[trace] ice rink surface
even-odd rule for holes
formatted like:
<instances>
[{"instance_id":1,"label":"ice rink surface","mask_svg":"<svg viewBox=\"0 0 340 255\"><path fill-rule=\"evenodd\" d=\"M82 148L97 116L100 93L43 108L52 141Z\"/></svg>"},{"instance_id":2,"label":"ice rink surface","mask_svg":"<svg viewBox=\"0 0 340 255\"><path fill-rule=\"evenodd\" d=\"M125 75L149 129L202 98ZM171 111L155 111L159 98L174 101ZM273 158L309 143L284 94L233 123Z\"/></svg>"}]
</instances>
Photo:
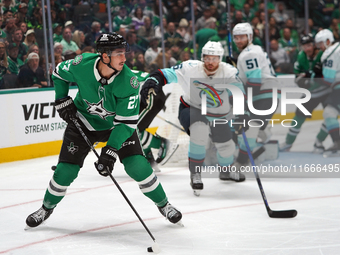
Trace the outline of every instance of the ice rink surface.
<instances>
[{"instance_id":1,"label":"ice rink surface","mask_svg":"<svg viewBox=\"0 0 340 255\"><path fill-rule=\"evenodd\" d=\"M121 165L117 165L114 171L114 176L153 234L162 250L160 254L183 255L223 255L272 255L277 254L298 255L340 255L340 184L339 173L331 178L312 178L307 173L301 178L289 178L260 176L270 207L274 210L296 209L299 213L295 219L273 219L268 217L256 181L250 172L246 181L242 183L224 182L216 178L203 178L205 187L199 198L194 196L189 184L189 173L186 167L169 168L163 167L158 176L172 204L182 211L184 227L173 225L164 219L150 200L143 196L135 182L126 175ZM58 205L49 219L42 225L34 229L24 230L26 217L41 206L43 197L49 181L53 173L50 167L57 163L57 156L0 164L0 254L27 255L79 255L148 254L146 249L154 243L110 179L100 176L94 168L95 155L90 153L78 177L70 187L64 200ZM307 164L312 162L328 166L340 163L339 158L327 158L311 153L315 137L320 125L318 121L305 123L290 153L281 153L279 159L266 163L274 165ZM273 127L274 138L282 142L288 129L280 127ZM330 145L329 137L326 142L326 148Z\"/></svg>"}]
</instances>

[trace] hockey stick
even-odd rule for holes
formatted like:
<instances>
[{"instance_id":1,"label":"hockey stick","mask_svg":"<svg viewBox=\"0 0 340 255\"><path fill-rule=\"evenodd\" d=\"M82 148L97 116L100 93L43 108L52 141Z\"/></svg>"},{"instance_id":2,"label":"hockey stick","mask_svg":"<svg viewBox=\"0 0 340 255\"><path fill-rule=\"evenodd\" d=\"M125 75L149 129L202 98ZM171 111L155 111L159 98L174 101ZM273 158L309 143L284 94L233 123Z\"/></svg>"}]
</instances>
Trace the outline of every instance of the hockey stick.
<instances>
[{"instance_id":1,"label":"hockey stick","mask_svg":"<svg viewBox=\"0 0 340 255\"><path fill-rule=\"evenodd\" d=\"M262 186L260 178L256 169L256 167L249 145L246 135L243 129L242 130L242 134L247 150L248 155L251 162L253 171L257 181L262 197L269 217L274 218L292 218L296 216L298 211L294 210L290 210L274 211L270 209L264 190Z\"/></svg>"},{"instance_id":2,"label":"hockey stick","mask_svg":"<svg viewBox=\"0 0 340 255\"><path fill-rule=\"evenodd\" d=\"M186 132L183 128L166 119L160 116L161 115L157 115L155 116L162 120L171 125L175 127L183 132Z\"/></svg>"},{"instance_id":3,"label":"hockey stick","mask_svg":"<svg viewBox=\"0 0 340 255\"><path fill-rule=\"evenodd\" d=\"M107 170L107 172L110 177L124 198L134 212L137 217L154 242L154 246L153 244L152 249L156 254L159 249L159 248L154 237L151 232L146 225L134 207L121 188L113 176L111 172ZM100 156L99 155L93 146L91 142L83 131L81 126L76 118L71 118L71 119L73 123L76 127L90 148L94 153L97 156L98 160ZM149 248L150 248L149 246L148 250L149 252Z\"/></svg>"},{"instance_id":4,"label":"hockey stick","mask_svg":"<svg viewBox=\"0 0 340 255\"><path fill-rule=\"evenodd\" d=\"M231 14L230 5L230 0L227 0L227 5L228 9L227 11L228 15L227 20L228 38L229 46L228 44L229 48L229 56L232 57L233 57L232 46L231 31L231 27L230 20L231 22L230 12Z\"/></svg>"}]
</instances>

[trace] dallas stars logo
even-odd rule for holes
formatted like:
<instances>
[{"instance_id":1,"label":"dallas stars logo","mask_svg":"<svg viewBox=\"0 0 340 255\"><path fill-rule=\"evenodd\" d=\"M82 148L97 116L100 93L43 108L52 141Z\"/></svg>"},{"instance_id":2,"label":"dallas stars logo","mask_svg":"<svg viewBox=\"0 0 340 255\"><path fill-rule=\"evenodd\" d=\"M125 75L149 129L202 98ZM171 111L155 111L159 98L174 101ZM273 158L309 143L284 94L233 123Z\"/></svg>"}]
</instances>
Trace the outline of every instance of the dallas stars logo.
<instances>
[{"instance_id":1,"label":"dallas stars logo","mask_svg":"<svg viewBox=\"0 0 340 255\"><path fill-rule=\"evenodd\" d=\"M78 146L76 146L75 147L74 142L71 142L69 146L67 146L68 150L68 152L72 153L70 154L75 154L78 150Z\"/></svg>"},{"instance_id":2,"label":"dallas stars logo","mask_svg":"<svg viewBox=\"0 0 340 255\"><path fill-rule=\"evenodd\" d=\"M104 108L103 103L103 99L102 99L97 103L91 103L84 99L84 100L88 106L87 110L90 114L95 115L97 115L104 120L106 120L106 118L110 116L114 116L116 114L113 112L108 111Z\"/></svg>"}]
</instances>

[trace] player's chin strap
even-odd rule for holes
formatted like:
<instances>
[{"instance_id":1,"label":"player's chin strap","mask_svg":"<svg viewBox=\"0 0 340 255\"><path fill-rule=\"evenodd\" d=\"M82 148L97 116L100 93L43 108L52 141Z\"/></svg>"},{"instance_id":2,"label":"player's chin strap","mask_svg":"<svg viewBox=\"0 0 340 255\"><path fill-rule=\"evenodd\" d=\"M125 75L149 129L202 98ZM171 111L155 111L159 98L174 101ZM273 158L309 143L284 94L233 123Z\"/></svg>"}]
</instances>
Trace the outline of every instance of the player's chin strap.
<instances>
[{"instance_id":1,"label":"player's chin strap","mask_svg":"<svg viewBox=\"0 0 340 255\"><path fill-rule=\"evenodd\" d=\"M101 57L101 61L110 68L114 70L113 76L114 75L118 72L118 70L111 66L110 62L111 64L111 56L108 55L110 61L109 62L109 63L105 63L103 60L102 54Z\"/></svg>"}]
</instances>

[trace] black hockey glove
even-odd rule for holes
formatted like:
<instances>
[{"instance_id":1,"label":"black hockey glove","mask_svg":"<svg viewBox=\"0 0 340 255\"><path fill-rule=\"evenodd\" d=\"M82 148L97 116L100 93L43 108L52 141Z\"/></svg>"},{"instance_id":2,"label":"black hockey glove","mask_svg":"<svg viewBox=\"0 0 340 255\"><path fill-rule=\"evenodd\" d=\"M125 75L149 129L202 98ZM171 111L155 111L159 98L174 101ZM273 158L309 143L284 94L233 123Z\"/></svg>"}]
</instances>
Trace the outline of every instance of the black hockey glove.
<instances>
[{"instance_id":1,"label":"black hockey glove","mask_svg":"<svg viewBox=\"0 0 340 255\"><path fill-rule=\"evenodd\" d=\"M152 94L157 95L160 89L161 85L160 85L158 80L154 77L150 77L152 76L148 77L142 87L141 92L140 90L141 100L141 104L144 105L148 105L149 94L154 93Z\"/></svg>"},{"instance_id":2,"label":"black hockey glove","mask_svg":"<svg viewBox=\"0 0 340 255\"><path fill-rule=\"evenodd\" d=\"M235 116L235 117L232 121L232 126L234 129L236 134L241 134L242 132L242 128L245 131L247 131L249 128L248 122L250 118L249 118L248 114L243 114L245 115L239 115Z\"/></svg>"},{"instance_id":3,"label":"black hockey glove","mask_svg":"<svg viewBox=\"0 0 340 255\"><path fill-rule=\"evenodd\" d=\"M77 116L77 109L74 103L72 98L69 96L67 96L67 97L55 100L55 107L58 112L60 117L65 121L68 123L72 123L72 118L76 118Z\"/></svg>"},{"instance_id":4,"label":"black hockey glove","mask_svg":"<svg viewBox=\"0 0 340 255\"><path fill-rule=\"evenodd\" d=\"M297 76L295 81L299 87L307 89L310 88L311 84L310 85L312 72L308 71L307 71L303 73L302 73Z\"/></svg>"},{"instance_id":5,"label":"black hockey glove","mask_svg":"<svg viewBox=\"0 0 340 255\"><path fill-rule=\"evenodd\" d=\"M317 62L314 67L313 69L314 75L315 73L315 78L321 78L323 77L322 70L322 64L321 62Z\"/></svg>"},{"instance_id":6,"label":"black hockey glove","mask_svg":"<svg viewBox=\"0 0 340 255\"><path fill-rule=\"evenodd\" d=\"M99 160L94 163L95 166L100 175L106 177L109 175L108 170L111 174L112 173L114 166L115 163L118 156L117 154L117 150L112 147L107 145L108 146L103 147L101 151L101 156L100 154Z\"/></svg>"},{"instance_id":7,"label":"black hockey glove","mask_svg":"<svg viewBox=\"0 0 340 255\"><path fill-rule=\"evenodd\" d=\"M226 63L227 63L234 66L235 67L237 67L237 59L229 56L227 56L226 59Z\"/></svg>"}]
</instances>

